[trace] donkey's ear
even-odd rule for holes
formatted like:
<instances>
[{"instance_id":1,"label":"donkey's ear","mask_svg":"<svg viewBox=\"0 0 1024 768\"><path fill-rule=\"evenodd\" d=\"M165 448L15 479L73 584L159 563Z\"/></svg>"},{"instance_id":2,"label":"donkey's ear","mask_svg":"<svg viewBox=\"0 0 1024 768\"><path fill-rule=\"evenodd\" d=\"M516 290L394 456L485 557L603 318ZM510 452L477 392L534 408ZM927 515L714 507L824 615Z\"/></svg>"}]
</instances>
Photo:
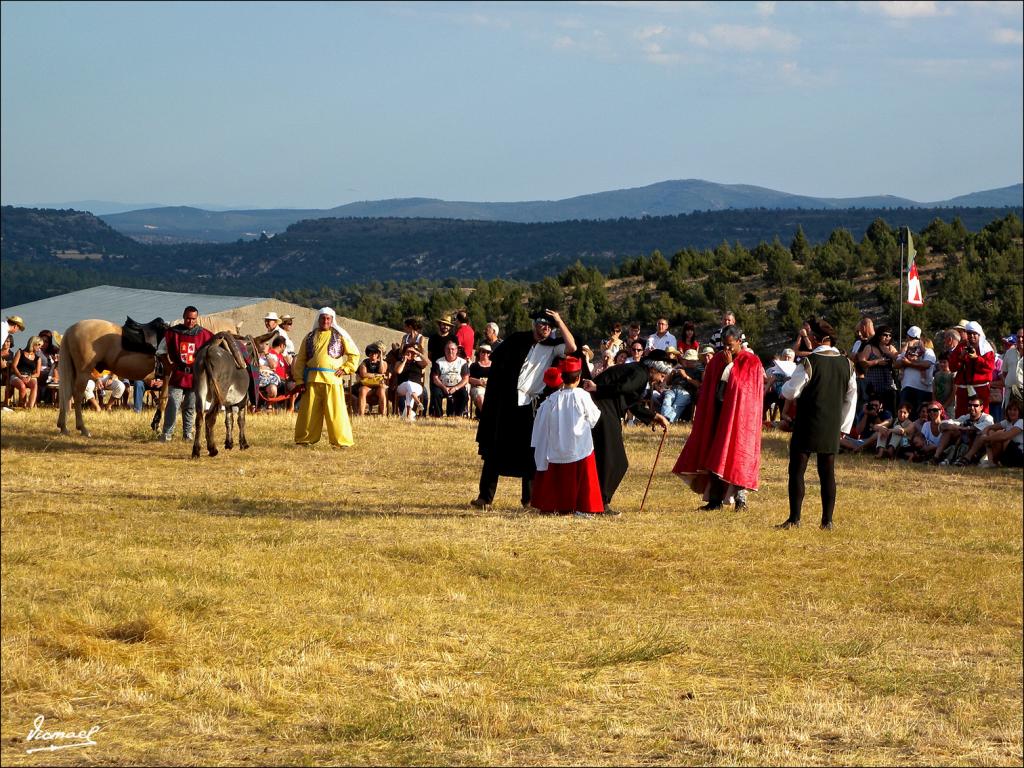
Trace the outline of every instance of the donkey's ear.
<instances>
[{"instance_id":1,"label":"donkey's ear","mask_svg":"<svg viewBox=\"0 0 1024 768\"><path fill-rule=\"evenodd\" d=\"M253 338L257 344L261 344L265 342L270 340L276 336L279 335L276 329L269 332Z\"/></svg>"}]
</instances>

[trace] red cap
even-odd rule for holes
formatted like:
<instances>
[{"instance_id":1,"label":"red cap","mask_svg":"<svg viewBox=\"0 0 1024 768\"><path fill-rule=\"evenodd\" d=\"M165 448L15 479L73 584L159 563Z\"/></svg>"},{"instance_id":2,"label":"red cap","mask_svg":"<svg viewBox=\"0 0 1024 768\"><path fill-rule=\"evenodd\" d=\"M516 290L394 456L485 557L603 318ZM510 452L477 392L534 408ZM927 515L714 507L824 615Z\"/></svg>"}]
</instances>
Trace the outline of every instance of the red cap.
<instances>
[{"instance_id":1,"label":"red cap","mask_svg":"<svg viewBox=\"0 0 1024 768\"><path fill-rule=\"evenodd\" d=\"M548 387L554 388L562 385L561 371L558 368L552 367L545 370L543 377L544 384Z\"/></svg>"},{"instance_id":2,"label":"red cap","mask_svg":"<svg viewBox=\"0 0 1024 768\"><path fill-rule=\"evenodd\" d=\"M579 358L570 356L564 359L561 366L563 371L567 373L571 373L580 372L582 369L582 362Z\"/></svg>"}]
</instances>

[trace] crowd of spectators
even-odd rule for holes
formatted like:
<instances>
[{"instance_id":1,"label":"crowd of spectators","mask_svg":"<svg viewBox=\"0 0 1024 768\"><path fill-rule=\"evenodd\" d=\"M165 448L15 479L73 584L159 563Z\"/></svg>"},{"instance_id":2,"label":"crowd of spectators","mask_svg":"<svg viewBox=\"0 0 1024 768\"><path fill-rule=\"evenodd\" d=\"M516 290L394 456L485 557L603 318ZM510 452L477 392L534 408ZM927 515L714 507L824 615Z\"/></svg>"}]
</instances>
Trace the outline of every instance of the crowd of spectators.
<instances>
[{"instance_id":1,"label":"crowd of spectators","mask_svg":"<svg viewBox=\"0 0 1024 768\"><path fill-rule=\"evenodd\" d=\"M851 432L840 437L841 450L890 460L901 459L945 465L1018 466L1024 465L1024 422L1021 417L1024 329L992 342L978 323L963 320L953 327L928 333L912 325L900 340L891 329L865 317L858 323L848 356L855 366L858 389L857 414ZM491 356L501 342L500 328L491 321L476 334L464 311L433 319L434 334L427 337L420 318L406 318L403 339L386 350L382 343L370 344L349 386L350 407L355 416L394 415L413 422L416 418L477 418L485 403ZM672 364L672 372L646 394L645 402L671 424L692 420L706 365L721 347L720 329L701 341L693 321L685 321L673 334L668 318L660 317L646 337L640 322L612 323L606 338L580 349L584 377L594 377L616 366L637 364L654 349L665 353ZM6 319L0 366L4 410L56 403L59 379L60 335L44 329L20 342L15 336L26 331L20 317ZM291 378L294 347L289 335L293 318L270 312L265 319L266 328L279 333L260 349L258 384L261 408L275 408L301 394L302 385ZM800 328L792 344L765 363L764 427L783 427L785 402L780 395L785 384L813 349L807 332L813 317ZM124 381L109 371L93 371L85 396L87 404L96 410L130 406L142 410L145 392L158 392L163 382L158 374L139 382ZM735 313L726 310L721 317L722 327L735 323Z\"/></svg>"}]
</instances>

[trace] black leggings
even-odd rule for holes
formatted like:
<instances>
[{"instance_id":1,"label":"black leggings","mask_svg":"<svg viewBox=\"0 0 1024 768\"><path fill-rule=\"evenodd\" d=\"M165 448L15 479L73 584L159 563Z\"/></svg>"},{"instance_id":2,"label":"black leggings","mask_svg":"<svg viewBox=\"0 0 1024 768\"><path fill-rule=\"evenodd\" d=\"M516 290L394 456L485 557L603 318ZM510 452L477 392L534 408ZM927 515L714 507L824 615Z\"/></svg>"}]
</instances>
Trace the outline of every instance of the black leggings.
<instances>
[{"instance_id":1,"label":"black leggings","mask_svg":"<svg viewBox=\"0 0 1024 768\"><path fill-rule=\"evenodd\" d=\"M795 451L790 453L788 490L790 511L789 521L799 521L805 493L804 476L811 453ZM835 465L835 454L817 453L817 468L821 489L822 513L822 525L832 522L836 496Z\"/></svg>"}]
</instances>

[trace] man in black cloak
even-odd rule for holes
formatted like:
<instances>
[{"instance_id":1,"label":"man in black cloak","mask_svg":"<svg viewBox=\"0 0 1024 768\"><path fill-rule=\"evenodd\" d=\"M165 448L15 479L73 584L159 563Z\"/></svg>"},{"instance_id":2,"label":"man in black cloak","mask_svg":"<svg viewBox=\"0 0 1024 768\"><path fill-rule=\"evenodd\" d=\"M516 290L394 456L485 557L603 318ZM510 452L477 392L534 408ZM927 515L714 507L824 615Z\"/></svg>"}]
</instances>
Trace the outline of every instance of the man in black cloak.
<instances>
[{"instance_id":1,"label":"man in black cloak","mask_svg":"<svg viewBox=\"0 0 1024 768\"><path fill-rule=\"evenodd\" d=\"M639 363L616 365L605 370L591 381L585 381L580 385L589 392L602 414L597 426L592 430L597 468L606 514L619 514L609 505L628 468L628 460L623 443L622 422L627 410L644 424L667 430L669 422L665 417L652 411L642 400L648 386L654 386L664 381L672 366L667 353L661 350L651 350Z\"/></svg>"},{"instance_id":2,"label":"man in black cloak","mask_svg":"<svg viewBox=\"0 0 1024 768\"><path fill-rule=\"evenodd\" d=\"M544 390L543 372L558 358L574 353L576 349L575 340L557 311L547 310L534 320L533 330L511 333L493 352L486 396L477 431L478 451L483 460L478 497L471 502L472 507L487 509L492 504L500 475L522 478L521 504L525 507L529 505L535 466L531 440L534 414L538 398ZM554 338L553 327L558 329L562 339Z\"/></svg>"}]
</instances>

